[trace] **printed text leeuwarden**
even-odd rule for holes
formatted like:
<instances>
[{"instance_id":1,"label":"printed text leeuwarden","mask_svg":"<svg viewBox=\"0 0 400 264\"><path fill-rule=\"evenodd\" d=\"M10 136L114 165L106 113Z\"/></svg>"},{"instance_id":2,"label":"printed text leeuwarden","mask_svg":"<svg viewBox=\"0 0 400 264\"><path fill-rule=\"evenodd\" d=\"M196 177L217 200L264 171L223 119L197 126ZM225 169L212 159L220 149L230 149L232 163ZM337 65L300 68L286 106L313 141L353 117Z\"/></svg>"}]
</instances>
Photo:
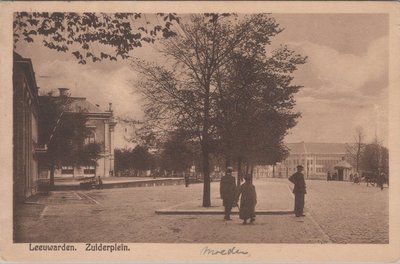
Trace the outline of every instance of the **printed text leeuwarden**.
<instances>
[{"instance_id":1,"label":"printed text leeuwarden","mask_svg":"<svg viewBox=\"0 0 400 264\"><path fill-rule=\"evenodd\" d=\"M73 246L75 245L69 245L65 243L61 244L44 244L34 245L30 243L29 246L29 250L32 251L74 251L78 250Z\"/></svg>"}]
</instances>

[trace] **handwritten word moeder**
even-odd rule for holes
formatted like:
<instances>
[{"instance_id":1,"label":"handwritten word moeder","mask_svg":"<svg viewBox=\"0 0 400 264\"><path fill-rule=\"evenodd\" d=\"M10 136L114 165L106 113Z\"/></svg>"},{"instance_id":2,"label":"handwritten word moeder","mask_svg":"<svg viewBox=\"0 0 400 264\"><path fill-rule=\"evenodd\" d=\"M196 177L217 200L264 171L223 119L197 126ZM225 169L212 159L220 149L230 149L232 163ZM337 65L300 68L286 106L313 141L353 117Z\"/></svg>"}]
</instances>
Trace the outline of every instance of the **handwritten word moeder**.
<instances>
[{"instance_id":1,"label":"handwritten word moeder","mask_svg":"<svg viewBox=\"0 0 400 264\"><path fill-rule=\"evenodd\" d=\"M212 249L207 246L201 250L200 255L247 255L248 253L247 251L243 251L239 249L238 249L234 246L228 249Z\"/></svg>"}]
</instances>

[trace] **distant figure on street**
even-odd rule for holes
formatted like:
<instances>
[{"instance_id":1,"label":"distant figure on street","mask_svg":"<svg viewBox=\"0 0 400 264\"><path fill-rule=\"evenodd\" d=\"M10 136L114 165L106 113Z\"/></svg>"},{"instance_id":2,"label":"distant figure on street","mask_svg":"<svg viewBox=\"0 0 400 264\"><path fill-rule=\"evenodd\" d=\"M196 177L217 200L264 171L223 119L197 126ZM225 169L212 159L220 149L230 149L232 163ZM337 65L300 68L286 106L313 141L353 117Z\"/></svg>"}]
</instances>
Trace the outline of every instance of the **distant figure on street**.
<instances>
[{"instance_id":1,"label":"distant figure on street","mask_svg":"<svg viewBox=\"0 0 400 264\"><path fill-rule=\"evenodd\" d=\"M338 178L338 176L336 172L335 172L332 177L332 180L336 181Z\"/></svg>"},{"instance_id":2,"label":"distant figure on street","mask_svg":"<svg viewBox=\"0 0 400 264\"><path fill-rule=\"evenodd\" d=\"M353 177L353 182L357 184L360 184L360 178L358 173L356 172Z\"/></svg>"},{"instance_id":3,"label":"distant figure on street","mask_svg":"<svg viewBox=\"0 0 400 264\"><path fill-rule=\"evenodd\" d=\"M185 187L188 187L189 185L189 174L187 173L185 173L184 177L185 183Z\"/></svg>"},{"instance_id":4,"label":"distant figure on street","mask_svg":"<svg viewBox=\"0 0 400 264\"><path fill-rule=\"evenodd\" d=\"M99 189L103 189L103 182L100 176L98 176L98 180L97 184L98 182L97 188Z\"/></svg>"},{"instance_id":5,"label":"distant figure on street","mask_svg":"<svg viewBox=\"0 0 400 264\"><path fill-rule=\"evenodd\" d=\"M248 174L244 176L245 182L239 188L236 199L236 205L240 197L239 217L243 220L243 224L247 224L247 220L250 219L250 223L253 223L255 220L255 208L257 201L257 199L255 187L251 182L251 176L252 175Z\"/></svg>"},{"instance_id":6,"label":"distant figure on street","mask_svg":"<svg viewBox=\"0 0 400 264\"><path fill-rule=\"evenodd\" d=\"M306 186L303 173L302 172L304 168L302 165L298 165L297 168L297 172L292 175L289 179L294 185L293 194L294 192L295 197L295 201L294 212L296 216L297 217L301 217L306 215L303 214L304 206L304 199L306 192Z\"/></svg>"},{"instance_id":7,"label":"distant figure on street","mask_svg":"<svg viewBox=\"0 0 400 264\"><path fill-rule=\"evenodd\" d=\"M354 177L352 173L349 175L349 181L352 182L353 182L353 177Z\"/></svg>"},{"instance_id":8,"label":"distant figure on street","mask_svg":"<svg viewBox=\"0 0 400 264\"><path fill-rule=\"evenodd\" d=\"M329 170L327 173L327 181L331 181L331 175Z\"/></svg>"},{"instance_id":9,"label":"distant figure on street","mask_svg":"<svg viewBox=\"0 0 400 264\"><path fill-rule=\"evenodd\" d=\"M378 187L382 188L380 189L383 190L383 186L385 182L385 179L386 177L384 172L382 172L378 175L377 182Z\"/></svg>"},{"instance_id":10,"label":"distant figure on street","mask_svg":"<svg viewBox=\"0 0 400 264\"><path fill-rule=\"evenodd\" d=\"M226 174L221 178L220 185L220 195L223 201L223 205L225 210L225 214L224 219L227 220L231 220L230 216L232 208L234 205L236 193L236 184L235 179L232 175L232 171L233 171L232 167L228 167L226 171Z\"/></svg>"}]
</instances>

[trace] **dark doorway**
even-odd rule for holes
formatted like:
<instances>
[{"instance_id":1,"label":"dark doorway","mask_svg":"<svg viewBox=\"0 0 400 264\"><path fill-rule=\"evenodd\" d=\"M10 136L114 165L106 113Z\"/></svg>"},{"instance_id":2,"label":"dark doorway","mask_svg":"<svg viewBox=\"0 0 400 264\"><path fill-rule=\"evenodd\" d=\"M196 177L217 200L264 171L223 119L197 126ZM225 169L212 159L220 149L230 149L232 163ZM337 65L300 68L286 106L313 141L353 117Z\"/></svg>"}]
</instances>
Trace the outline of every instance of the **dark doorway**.
<instances>
[{"instance_id":1,"label":"dark doorway","mask_svg":"<svg viewBox=\"0 0 400 264\"><path fill-rule=\"evenodd\" d=\"M339 181L343 181L344 175L344 169L338 169L338 179Z\"/></svg>"}]
</instances>

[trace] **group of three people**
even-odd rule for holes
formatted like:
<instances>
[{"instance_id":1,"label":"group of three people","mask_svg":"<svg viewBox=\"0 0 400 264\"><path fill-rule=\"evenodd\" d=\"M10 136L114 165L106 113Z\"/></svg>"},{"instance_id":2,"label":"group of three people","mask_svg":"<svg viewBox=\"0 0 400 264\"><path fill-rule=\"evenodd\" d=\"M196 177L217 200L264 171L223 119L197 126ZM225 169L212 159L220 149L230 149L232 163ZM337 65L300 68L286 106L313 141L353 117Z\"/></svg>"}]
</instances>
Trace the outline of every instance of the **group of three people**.
<instances>
[{"instance_id":1,"label":"group of three people","mask_svg":"<svg viewBox=\"0 0 400 264\"><path fill-rule=\"evenodd\" d=\"M257 201L257 197L255 187L252 183L252 177L248 174L244 176L245 182L238 189L236 185L235 179L232 175L232 167L228 167L225 175L221 178L220 187L220 194L223 201L223 205L225 209L225 213L224 220L231 220L230 216L232 208L238 205L238 201L240 196L239 218L243 220L243 224L247 224L248 219L252 224L255 220L255 208ZM292 175L289 179L294 185L293 192L295 196L295 201L294 212L297 218L305 216L303 212L304 208L304 199L306 192L306 186L303 173L302 172L304 167L300 165L297 168L297 172Z\"/></svg>"}]
</instances>

